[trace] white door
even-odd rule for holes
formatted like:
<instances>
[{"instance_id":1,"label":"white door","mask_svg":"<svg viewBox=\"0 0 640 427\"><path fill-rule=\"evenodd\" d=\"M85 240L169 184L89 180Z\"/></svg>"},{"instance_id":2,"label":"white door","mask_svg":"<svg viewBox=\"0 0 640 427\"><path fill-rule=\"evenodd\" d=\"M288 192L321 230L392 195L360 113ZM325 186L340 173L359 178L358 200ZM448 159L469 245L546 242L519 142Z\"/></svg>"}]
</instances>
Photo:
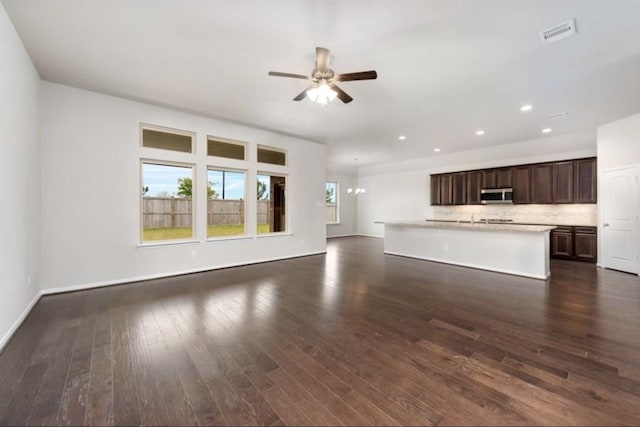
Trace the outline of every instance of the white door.
<instances>
[{"instance_id":1,"label":"white door","mask_svg":"<svg viewBox=\"0 0 640 427\"><path fill-rule=\"evenodd\" d=\"M638 167L634 166L615 170L604 171L602 175L601 193L602 207L602 246L603 256L602 263L604 267L638 274L639 270L638 252L640 245L638 237L638 209L639 205L638 200L640 193L638 189Z\"/></svg>"}]
</instances>

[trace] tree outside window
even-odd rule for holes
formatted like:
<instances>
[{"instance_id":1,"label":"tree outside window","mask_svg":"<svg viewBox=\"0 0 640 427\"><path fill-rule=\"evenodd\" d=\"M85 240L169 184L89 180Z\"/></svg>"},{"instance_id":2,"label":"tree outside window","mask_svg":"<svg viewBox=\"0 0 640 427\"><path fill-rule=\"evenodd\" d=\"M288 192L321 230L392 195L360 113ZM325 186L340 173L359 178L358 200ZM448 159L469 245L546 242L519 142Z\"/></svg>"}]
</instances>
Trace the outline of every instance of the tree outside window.
<instances>
[{"instance_id":1,"label":"tree outside window","mask_svg":"<svg viewBox=\"0 0 640 427\"><path fill-rule=\"evenodd\" d=\"M326 221L328 224L337 223L339 222L338 199L338 182L327 182L325 191L326 211Z\"/></svg>"}]
</instances>

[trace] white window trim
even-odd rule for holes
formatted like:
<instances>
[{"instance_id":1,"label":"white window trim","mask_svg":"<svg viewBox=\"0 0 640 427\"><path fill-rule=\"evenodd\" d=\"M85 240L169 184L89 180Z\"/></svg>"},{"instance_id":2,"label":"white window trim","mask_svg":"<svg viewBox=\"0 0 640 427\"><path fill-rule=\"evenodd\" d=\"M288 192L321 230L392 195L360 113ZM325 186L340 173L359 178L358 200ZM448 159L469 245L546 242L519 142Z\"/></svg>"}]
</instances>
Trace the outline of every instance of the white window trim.
<instances>
[{"instance_id":1,"label":"white window trim","mask_svg":"<svg viewBox=\"0 0 640 427\"><path fill-rule=\"evenodd\" d=\"M247 206L248 202L247 198L248 188L248 181L249 171L245 169L241 169L217 166L209 164L206 169L208 174L209 170L213 170L235 172L241 172L245 175L244 196L244 216L245 220L244 227L245 232L243 234L215 237L208 236L208 221L207 221L206 238L206 242L217 241L247 239L253 238L253 234L248 232L247 221ZM206 214L207 220L209 214L208 209L208 203L207 204ZM205 196L207 201L208 202L208 196ZM208 179L207 181L207 188L208 186Z\"/></svg>"},{"instance_id":2,"label":"white window trim","mask_svg":"<svg viewBox=\"0 0 640 427\"><path fill-rule=\"evenodd\" d=\"M282 167L284 168L289 166L289 155L288 150L283 148L265 145L261 144L257 144L255 152L256 154L256 163L260 165L268 165L278 167ZM263 149L277 152L284 153L285 157L285 164L283 165L268 163L260 162L258 159L258 150Z\"/></svg>"},{"instance_id":3,"label":"white window trim","mask_svg":"<svg viewBox=\"0 0 640 427\"><path fill-rule=\"evenodd\" d=\"M139 225L138 224L139 234L138 247L157 246L163 246L175 244L194 243L198 243L197 234L197 223L196 200L198 189L196 177L197 172L195 163L180 162L163 160L159 160L151 158L139 158ZM142 189L144 185L143 178L143 163L164 166L168 166L187 167L192 169L192 197L191 201L192 207L192 236L187 239L173 239L169 240L143 241L144 236L143 199Z\"/></svg>"},{"instance_id":4,"label":"white window trim","mask_svg":"<svg viewBox=\"0 0 640 427\"><path fill-rule=\"evenodd\" d=\"M249 161L249 155L250 157L249 148L249 143L245 141L236 140L228 138L206 134L206 141L207 145L206 150L206 155L209 160L210 158L217 159L224 159L230 161L241 162L245 163ZM208 143L210 139L230 144L240 145L244 147L244 158L243 160L226 157L216 156L208 154Z\"/></svg>"},{"instance_id":5,"label":"white window trim","mask_svg":"<svg viewBox=\"0 0 640 427\"><path fill-rule=\"evenodd\" d=\"M166 127L144 123L139 123L139 146L145 149L152 150L165 153L169 152L172 153L179 153L183 155L195 155L197 152L197 136L195 132L184 130ZM161 149L150 147L145 147L143 143L143 130L153 130L161 132L191 137L191 152L187 152Z\"/></svg>"},{"instance_id":6,"label":"white window trim","mask_svg":"<svg viewBox=\"0 0 640 427\"><path fill-rule=\"evenodd\" d=\"M340 200L339 196L340 192L339 189L340 185L338 181L326 181L325 186L325 193L326 191L326 184L330 183L335 184L336 212L336 221L330 222L326 222L326 225L339 225L340 223ZM327 205L325 200L325 210ZM326 201L326 197L325 195L325 199Z\"/></svg>"}]
</instances>

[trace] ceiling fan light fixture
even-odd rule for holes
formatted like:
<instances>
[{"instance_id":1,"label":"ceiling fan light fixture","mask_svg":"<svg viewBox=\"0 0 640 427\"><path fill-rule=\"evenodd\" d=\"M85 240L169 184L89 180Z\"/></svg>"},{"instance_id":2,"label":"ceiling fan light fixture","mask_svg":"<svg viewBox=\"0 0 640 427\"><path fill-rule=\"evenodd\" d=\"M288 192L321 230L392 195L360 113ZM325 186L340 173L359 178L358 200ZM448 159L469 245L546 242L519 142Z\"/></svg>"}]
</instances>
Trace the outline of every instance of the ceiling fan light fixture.
<instances>
[{"instance_id":1,"label":"ceiling fan light fixture","mask_svg":"<svg viewBox=\"0 0 640 427\"><path fill-rule=\"evenodd\" d=\"M325 106L330 102L334 100L337 96L337 92L330 88L326 81L327 80L322 80L317 86L313 87L306 92L310 100L319 104Z\"/></svg>"}]
</instances>

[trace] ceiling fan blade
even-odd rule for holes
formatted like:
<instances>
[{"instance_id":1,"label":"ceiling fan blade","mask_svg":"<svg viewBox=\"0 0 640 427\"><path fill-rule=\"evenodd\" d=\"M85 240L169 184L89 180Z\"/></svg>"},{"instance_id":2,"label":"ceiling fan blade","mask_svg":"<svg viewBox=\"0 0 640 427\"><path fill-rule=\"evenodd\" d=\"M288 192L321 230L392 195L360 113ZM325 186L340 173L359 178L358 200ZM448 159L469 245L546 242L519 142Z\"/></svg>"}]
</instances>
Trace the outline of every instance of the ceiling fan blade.
<instances>
[{"instance_id":1,"label":"ceiling fan blade","mask_svg":"<svg viewBox=\"0 0 640 427\"><path fill-rule=\"evenodd\" d=\"M333 81L345 81L366 80L377 79L377 73L374 69L370 71L358 72L342 74L338 74L334 76Z\"/></svg>"},{"instance_id":2,"label":"ceiling fan blade","mask_svg":"<svg viewBox=\"0 0 640 427\"><path fill-rule=\"evenodd\" d=\"M330 53L329 49L324 48L320 47L316 47L316 61L315 68L318 70L325 70L329 68L330 57Z\"/></svg>"},{"instance_id":3,"label":"ceiling fan blade","mask_svg":"<svg viewBox=\"0 0 640 427\"><path fill-rule=\"evenodd\" d=\"M309 76L308 76L297 74L270 71L268 74L270 76L286 77L293 78L309 80Z\"/></svg>"},{"instance_id":4,"label":"ceiling fan blade","mask_svg":"<svg viewBox=\"0 0 640 427\"><path fill-rule=\"evenodd\" d=\"M307 95L307 91L313 87L314 86L309 86L303 91L295 97L294 96L293 101L300 101L304 99Z\"/></svg>"},{"instance_id":5,"label":"ceiling fan blade","mask_svg":"<svg viewBox=\"0 0 640 427\"><path fill-rule=\"evenodd\" d=\"M334 90L337 94L337 97L344 103L348 103L350 102L354 99L335 84L330 84L329 87Z\"/></svg>"}]
</instances>

